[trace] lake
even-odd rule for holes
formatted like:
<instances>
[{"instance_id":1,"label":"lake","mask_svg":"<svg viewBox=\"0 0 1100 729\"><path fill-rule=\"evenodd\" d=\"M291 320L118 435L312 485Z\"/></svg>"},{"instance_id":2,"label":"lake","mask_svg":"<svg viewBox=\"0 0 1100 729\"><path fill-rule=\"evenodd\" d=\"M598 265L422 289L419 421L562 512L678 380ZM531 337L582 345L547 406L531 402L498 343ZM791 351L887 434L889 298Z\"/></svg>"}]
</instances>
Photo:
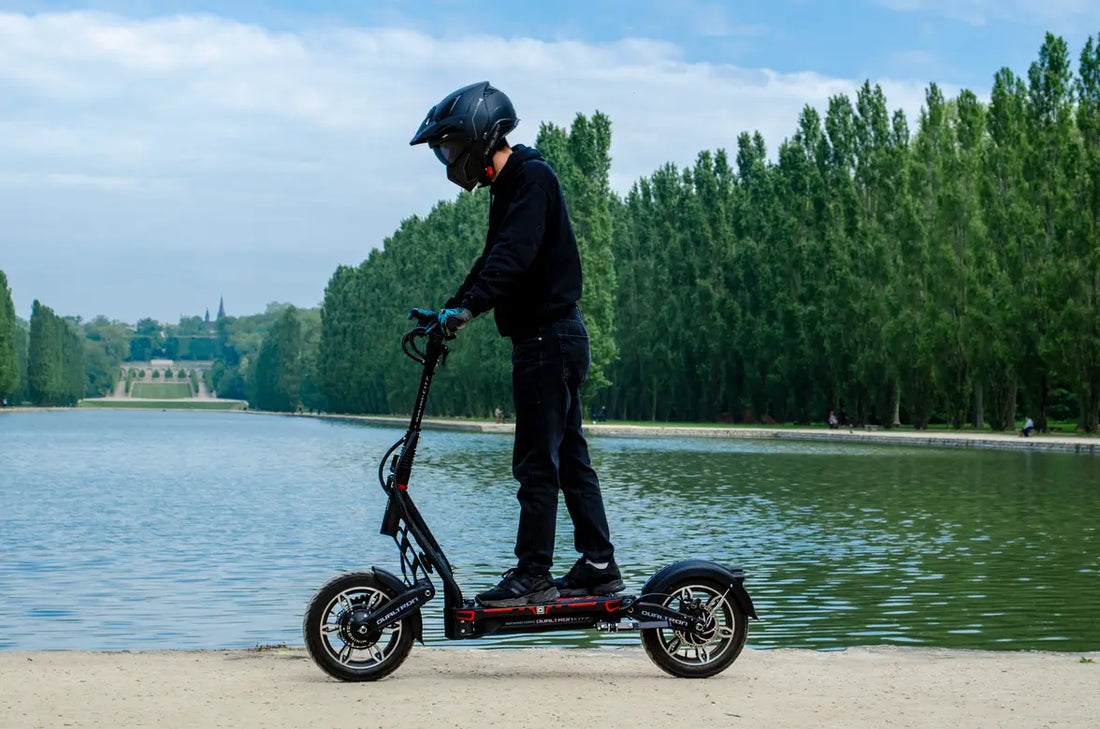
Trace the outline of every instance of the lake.
<instances>
[{"instance_id":1,"label":"lake","mask_svg":"<svg viewBox=\"0 0 1100 729\"><path fill-rule=\"evenodd\" d=\"M835 648L884 644L986 649L1100 650L1100 459L1091 456L820 442L600 437L589 442L600 475L619 562L631 593L664 564L691 556L741 566L761 620L750 625L748 646ZM229 413L89 411L0 414L0 650L133 650L301 645L301 618L311 594L332 575L373 565L400 572L394 542L378 533L384 499L376 477L378 458L402 433L394 428L318 419ZM410 488L470 596L492 584L511 565L518 511L508 435L425 431ZM485 646L637 644L637 635L569 632L488 639ZM571 524L560 507L557 570L565 571L573 562ZM440 599L426 611L427 642L444 645Z\"/></svg>"}]
</instances>

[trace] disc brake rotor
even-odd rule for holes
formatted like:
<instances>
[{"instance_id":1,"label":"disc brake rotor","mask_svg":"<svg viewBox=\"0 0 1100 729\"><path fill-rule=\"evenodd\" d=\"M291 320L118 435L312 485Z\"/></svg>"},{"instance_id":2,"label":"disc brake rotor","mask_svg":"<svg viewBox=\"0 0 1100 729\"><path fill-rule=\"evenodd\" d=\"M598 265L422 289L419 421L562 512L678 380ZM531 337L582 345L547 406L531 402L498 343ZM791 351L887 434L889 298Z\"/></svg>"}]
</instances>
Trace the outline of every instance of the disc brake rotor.
<instances>
[{"instance_id":1,"label":"disc brake rotor","mask_svg":"<svg viewBox=\"0 0 1100 729\"><path fill-rule=\"evenodd\" d=\"M707 609L699 599L688 601L681 598L680 612L691 619L696 627L689 631L673 631L682 644L694 647L705 645L712 641L717 633L718 627L717 621L712 611Z\"/></svg>"},{"instance_id":2,"label":"disc brake rotor","mask_svg":"<svg viewBox=\"0 0 1100 729\"><path fill-rule=\"evenodd\" d=\"M371 612L364 607L357 607L350 611L346 611L338 616L339 634L342 640L348 645L355 649L365 649L374 645L381 636L381 631L370 628L366 620Z\"/></svg>"}]
</instances>

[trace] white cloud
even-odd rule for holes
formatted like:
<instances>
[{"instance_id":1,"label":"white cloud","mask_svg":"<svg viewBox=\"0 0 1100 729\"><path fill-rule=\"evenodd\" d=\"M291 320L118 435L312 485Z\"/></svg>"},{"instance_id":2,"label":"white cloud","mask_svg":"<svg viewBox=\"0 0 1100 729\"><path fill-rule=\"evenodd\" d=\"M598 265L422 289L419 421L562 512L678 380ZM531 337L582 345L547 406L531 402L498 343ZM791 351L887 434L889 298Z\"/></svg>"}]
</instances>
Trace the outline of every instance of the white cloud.
<instances>
[{"instance_id":1,"label":"white cloud","mask_svg":"<svg viewBox=\"0 0 1100 729\"><path fill-rule=\"evenodd\" d=\"M139 20L89 12L29 16L0 13L0 267L6 268L22 316L36 296L63 313L174 317L181 311L199 311L223 292L235 312L255 310L274 298L315 305L337 263L357 263L407 216L426 213L435 201L456 194L431 154L406 144L426 110L450 89L486 78L510 93L523 121L513 140L532 143L540 120L567 125L577 112L603 111L613 119L613 182L621 190L667 161L688 165L702 148L734 147L738 132L759 129L773 146L793 132L803 104L824 105L829 95L853 91L859 82L809 72L788 74L719 64L687 62L674 44L641 39L595 44L487 36L442 40L399 28L318 28L280 33L208 15ZM881 80L890 104L915 113L924 91L916 84ZM198 262L183 281L173 275L173 257L187 251Z\"/></svg>"}]
</instances>

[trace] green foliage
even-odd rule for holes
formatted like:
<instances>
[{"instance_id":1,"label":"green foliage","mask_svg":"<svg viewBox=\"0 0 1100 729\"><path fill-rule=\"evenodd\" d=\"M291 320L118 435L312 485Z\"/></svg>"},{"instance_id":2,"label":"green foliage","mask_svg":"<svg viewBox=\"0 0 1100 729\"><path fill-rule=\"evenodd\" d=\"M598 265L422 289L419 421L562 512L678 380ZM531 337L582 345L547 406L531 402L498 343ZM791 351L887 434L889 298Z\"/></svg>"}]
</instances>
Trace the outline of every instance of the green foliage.
<instances>
[{"instance_id":1,"label":"green foliage","mask_svg":"<svg viewBox=\"0 0 1100 729\"><path fill-rule=\"evenodd\" d=\"M160 324L155 320L151 318L143 318L138 321L135 326L135 331L138 335L153 336L159 336L161 329Z\"/></svg>"},{"instance_id":2,"label":"green foliage","mask_svg":"<svg viewBox=\"0 0 1100 729\"><path fill-rule=\"evenodd\" d=\"M610 172L611 121L606 115L597 112L590 120L581 114L577 115L570 129L565 130L548 123L541 126L536 145L559 176L580 250L584 280L584 289L580 305L584 315L591 342L592 362L585 394L593 392L610 384L607 371L617 358L614 303L617 285L612 247L612 232Z\"/></svg>"},{"instance_id":3,"label":"green foliage","mask_svg":"<svg viewBox=\"0 0 1100 729\"><path fill-rule=\"evenodd\" d=\"M19 381L13 398L9 397L9 403L19 404L29 400L28 362L29 354L29 322L16 318L16 332L15 343Z\"/></svg>"},{"instance_id":4,"label":"green foliage","mask_svg":"<svg viewBox=\"0 0 1100 729\"><path fill-rule=\"evenodd\" d=\"M113 362L120 363L130 358L130 345L132 337L132 332L129 326L122 322L110 320L103 316L97 316L92 320L83 324L84 337L91 341L99 342L108 358Z\"/></svg>"},{"instance_id":5,"label":"green foliage","mask_svg":"<svg viewBox=\"0 0 1100 729\"><path fill-rule=\"evenodd\" d=\"M81 343L83 345L84 375L81 385L81 396L94 397L100 397L111 393L119 378L118 362L113 360L108 350L100 342L84 338Z\"/></svg>"},{"instance_id":6,"label":"green foliage","mask_svg":"<svg viewBox=\"0 0 1100 729\"><path fill-rule=\"evenodd\" d=\"M152 372L152 379L160 379L160 371L155 369Z\"/></svg>"},{"instance_id":7,"label":"green foliage","mask_svg":"<svg viewBox=\"0 0 1100 729\"><path fill-rule=\"evenodd\" d=\"M5 273L0 269L0 399L6 399L10 402L14 402L15 396L21 385L17 340L19 336L11 294Z\"/></svg>"},{"instance_id":8,"label":"green foliage","mask_svg":"<svg viewBox=\"0 0 1100 729\"><path fill-rule=\"evenodd\" d=\"M129 357L130 361L139 362L144 362L150 360L153 354L153 342L151 337L147 336L132 337L129 343L130 356Z\"/></svg>"},{"instance_id":9,"label":"green foliage","mask_svg":"<svg viewBox=\"0 0 1100 729\"><path fill-rule=\"evenodd\" d=\"M176 329L176 334L179 336L197 335L204 331L204 322L202 317L196 316L181 317Z\"/></svg>"},{"instance_id":10,"label":"green foliage","mask_svg":"<svg viewBox=\"0 0 1100 729\"><path fill-rule=\"evenodd\" d=\"M248 400L251 407L262 410L282 412L294 412L299 408L303 366L301 325L296 307L288 306L265 337L258 354L253 360Z\"/></svg>"},{"instance_id":11,"label":"green foliage","mask_svg":"<svg viewBox=\"0 0 1100 729\"><path fill-rule=\"evenodd\" d=\"M72 323L59 317L48 307L33 301L28 350L28 385L30 400L37 405L74 405L85 393L86 374L84 367L84 350L83 341Z\"/></svg>"},{"instance_id":12,"label":"green foliage","mask_svg":"<svg viewBox=\"0 0 1100 729\"><path fill-rule=\"evenodd\" d=\"M889 115L881 89L863 85L853 102L841 96L830 100L824 124L814 109L805 109L796 133L769 163L758 135L740 135L735 172L726 167L723 153L703 154L693 170L665 168L636 184L621 206L613 206L621 360L611 374L615 384L606 395L615 416L689 420L766 413L779 420L820 420L832 408L853 422L972 425L1011 429L1019 394L1041 429L1052 414L1078 408L1081 428L1094 433L1100 401L1100 251L1095 244L1100 217L1100 53L1091 39L1082 53L1080 77L1074 82L1064 41L1048 35L1025 84L1006 70L998 72L988 107L968 90L951 100L932 84L914 136L900 111Z\"/></svg>"},{"instance_id":13,"label":"green foliage","mask_svg":"<svg viewBox=\"0 0 1100 729\"><path fill-rule=\"evenodd\" d=\"M171 359L179 361L205 361L213 359L217 350L217 341L214 335L190 336L177 336L168 336L165 341L164 352L165 356Z\"/></svg>"}]
</instances>

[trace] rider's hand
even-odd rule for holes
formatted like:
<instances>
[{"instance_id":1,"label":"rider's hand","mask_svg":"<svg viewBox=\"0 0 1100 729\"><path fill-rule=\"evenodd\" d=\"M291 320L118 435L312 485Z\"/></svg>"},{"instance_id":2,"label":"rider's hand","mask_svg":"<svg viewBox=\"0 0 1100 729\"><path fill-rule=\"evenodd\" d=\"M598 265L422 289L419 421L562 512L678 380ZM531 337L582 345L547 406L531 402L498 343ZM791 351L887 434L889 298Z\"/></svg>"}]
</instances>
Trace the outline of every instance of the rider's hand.
<instances>
[{"instance_id":1,"label":"rider's hand","mask_svg":"<svg viewBox=\"0 0 1100 729\"><path fill-rule=\"evenodd\" d=\"M438 323L446 335L452 335L459 330L464 327L472 320L473 316L472 312L468 309L464 308L445 308L438 313Z\"/></svg>"},{"instance_id":2,"label":"rider's hand","mask_svg":"<svg viewBox=\"0 0 1100 729\"><path fill-rule=\"evenodd\" d=\"M425 325L429 328L438 322L438 316L435 311L419 308L412 308L409 313L408 318L417 320L418 324Z\"/></svg>"}]
</instances>

